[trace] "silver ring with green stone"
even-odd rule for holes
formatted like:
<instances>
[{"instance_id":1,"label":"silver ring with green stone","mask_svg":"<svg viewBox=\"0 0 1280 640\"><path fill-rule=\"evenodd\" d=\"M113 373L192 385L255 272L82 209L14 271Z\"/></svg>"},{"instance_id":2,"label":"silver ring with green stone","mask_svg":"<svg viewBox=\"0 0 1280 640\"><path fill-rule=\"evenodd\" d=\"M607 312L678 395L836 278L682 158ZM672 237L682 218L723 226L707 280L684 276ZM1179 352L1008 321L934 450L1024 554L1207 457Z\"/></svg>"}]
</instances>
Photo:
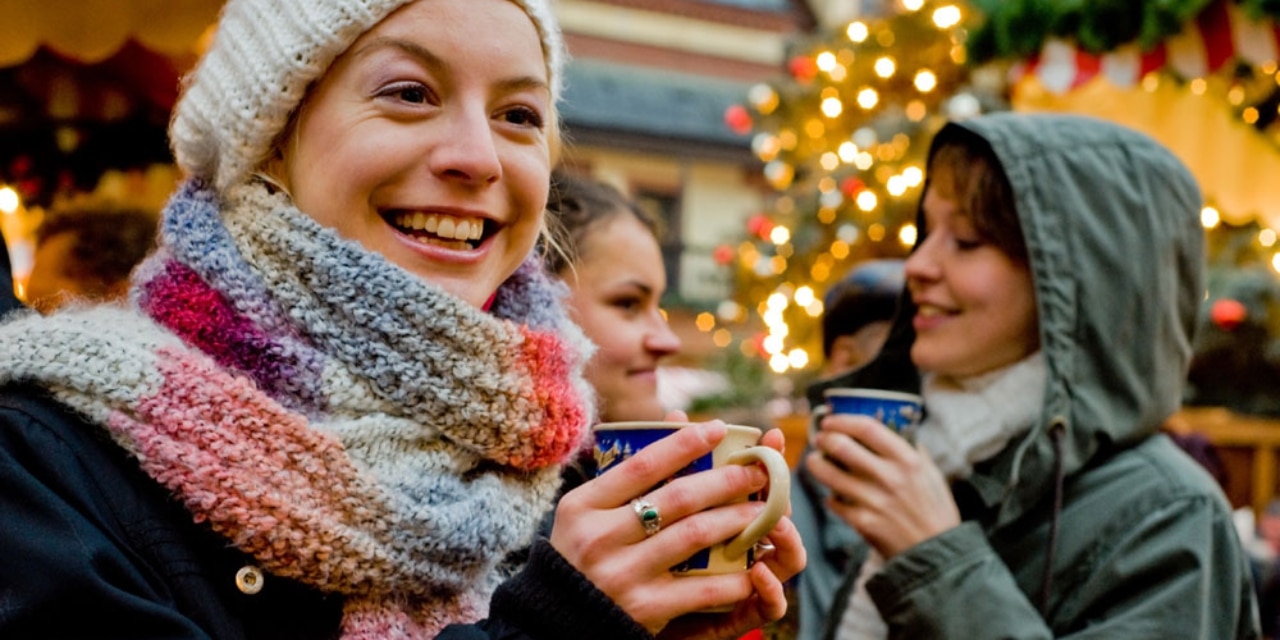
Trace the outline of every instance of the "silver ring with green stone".
<instances>
[{"instance_id":1,"label":"silver ring with green stone","mask_svg":"<svg viewBox=\"0 0 1280 640\"><path fill-rule=\"evenodd\" d=\"M632 501L632 506L645 532L646 536L652 536L660 531L662 522L661 516L656 507L646 500L642 498Z\"/></svg>"}]
</instances>

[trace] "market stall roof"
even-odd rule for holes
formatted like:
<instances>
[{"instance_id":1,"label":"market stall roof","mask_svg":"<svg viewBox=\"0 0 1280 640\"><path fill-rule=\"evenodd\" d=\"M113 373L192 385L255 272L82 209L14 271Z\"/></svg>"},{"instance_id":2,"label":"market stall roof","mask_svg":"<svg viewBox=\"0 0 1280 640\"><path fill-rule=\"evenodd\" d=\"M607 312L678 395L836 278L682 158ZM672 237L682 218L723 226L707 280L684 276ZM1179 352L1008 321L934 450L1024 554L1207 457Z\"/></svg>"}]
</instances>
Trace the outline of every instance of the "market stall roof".
<instances>
[{"instance_id":1,"label":"market stall roof","mask_svg":"<svg viewBox=\"0 0 1280 640\"><path fill-rule=\"evenodd\" d=\"M1016 37L1018 20L1027 18L1009 13L1026 2L1017 1L996 7L972 42L976 59L1014 58L1011 106L1021 111L1062 111L1097 116L1143 131L1161 141L1184 161L1200 183L1207 202L1217 208L1225 221L1239 226L1253 222L1280 230L1280 184L1270 177L1280 175L1280 120L1276 111L1280 96L1280 71L1276 70L1280 49L1280 26L1250 0L1200 0L1178 3L1135 2L1117 10L1132 11L1128 21L1105 15L1042 16L1037 39L1024 33ZM1168 27L1170 6L1191 15L1184 23ZM1065 21L1075 25L1075 32L1052 27ZM1107 18L1124 25L1107 27Z\"/></svg>"},{"instance_id":2,"label":"market stall roof","mask_svg":"<svg viewBox=\"0 0 1280 640\"><path fill-rule=\"evenodd\" d=\"M215 21L223 0L0 0L0 67L13 66L27 61L43 46L63 56L88 64L100 62L112 56L132 40L155 52L176 57L193 56L206 32Z\"/></svg>"},{"instance_id":3,"label":"market stall roof","mask_svg":"<svg viewBox=\"0 0 1280 640\"><path fill-rule=\"evenodd\" d=\"M1219 71L1229 63L1240 62L1255 65L1274 64L1280 53L1280 26L1269 20L1259 20L1249 16L1241 6L1227 2L1214 2L1178 33L1145 49L1134 41L1104 52L1090 53L1070 39L1053 37L1046 40L1039 52L1028 59L1019 72L1034 74L1046 89L1060 93L1080 87L1100 75L1118 87L1133 87L1151 72L1169 70L1182 78L1201 78Z\"/></svg>"}]
</instances>

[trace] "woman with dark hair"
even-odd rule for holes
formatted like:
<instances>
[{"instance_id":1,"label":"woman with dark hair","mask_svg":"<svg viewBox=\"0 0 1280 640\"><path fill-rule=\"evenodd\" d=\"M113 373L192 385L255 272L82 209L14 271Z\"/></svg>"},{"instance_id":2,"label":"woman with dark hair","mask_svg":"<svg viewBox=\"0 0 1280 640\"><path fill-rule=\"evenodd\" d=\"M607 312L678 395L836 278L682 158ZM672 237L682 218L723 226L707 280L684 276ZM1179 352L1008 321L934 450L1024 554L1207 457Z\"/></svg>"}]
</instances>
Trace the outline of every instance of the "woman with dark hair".
<instances>
[{"instance_id":1,"label":"woman with dark hair","mask_svg":"<svg viewBox=\"0 0 1280 640\"><path fill-rule=\"evenodd\" d=\"M571 316L598 347L584 372L596 393L602 421L653 420L663 419L667 412L658 395L658 367L663 359L678 352L680 341L669 326L660 305L668 284L659 242L660 227L657 219L609 185L559 170L553 174L549 206L553 231L558 231L560 251L547 251L549 269L569 286L568 308Z\"/></svg>"}]
</instances>

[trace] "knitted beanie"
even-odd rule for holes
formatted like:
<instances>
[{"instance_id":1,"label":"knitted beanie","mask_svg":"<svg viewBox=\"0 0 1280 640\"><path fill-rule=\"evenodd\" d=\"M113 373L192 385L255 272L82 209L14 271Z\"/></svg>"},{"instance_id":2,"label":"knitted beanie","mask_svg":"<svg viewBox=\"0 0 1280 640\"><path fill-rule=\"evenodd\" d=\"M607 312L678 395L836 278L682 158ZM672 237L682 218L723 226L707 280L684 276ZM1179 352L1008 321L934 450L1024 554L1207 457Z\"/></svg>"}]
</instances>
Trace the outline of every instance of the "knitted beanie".
<instances>
[{"instance_id":1,"label":"knitted beanie","mask_svg":"<svg viewBox=\"0 0 1280 640\"><path fill-rule=\"evenodd\" d=\"M190 176L211 181L220 194L245 181L269 155L272 146L309 88L355 40L394 11L415 0L228 0L222 11L214 41L192 73L187 76L170 125L170 140L177 163ZM558 99L561 70L565 57L562 37L548 0L510 0L527 12L539 33L550 80L553 102Z\"/></svg>"}]
</instances>

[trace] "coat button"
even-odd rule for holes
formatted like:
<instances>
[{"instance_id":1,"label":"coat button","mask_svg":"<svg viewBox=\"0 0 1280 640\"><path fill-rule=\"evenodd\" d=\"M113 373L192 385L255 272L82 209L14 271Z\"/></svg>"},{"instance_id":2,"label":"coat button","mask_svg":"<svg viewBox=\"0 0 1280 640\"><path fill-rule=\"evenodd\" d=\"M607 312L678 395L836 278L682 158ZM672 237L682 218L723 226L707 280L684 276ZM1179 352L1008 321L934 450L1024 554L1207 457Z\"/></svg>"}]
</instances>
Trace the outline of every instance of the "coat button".
<instances>
[{"instance_id":1,"label":"coat button","mask_svg":"<svg viewBox=\"0 0 1280 640\"><path fill-rule=\"evenodd\" d=\"M247 565L238 570L235 577L236 587L243 593L247 595L254 595L258 593L262 590L264 582L264 574L257 566Z\"/></svg>"}]
</instances>

